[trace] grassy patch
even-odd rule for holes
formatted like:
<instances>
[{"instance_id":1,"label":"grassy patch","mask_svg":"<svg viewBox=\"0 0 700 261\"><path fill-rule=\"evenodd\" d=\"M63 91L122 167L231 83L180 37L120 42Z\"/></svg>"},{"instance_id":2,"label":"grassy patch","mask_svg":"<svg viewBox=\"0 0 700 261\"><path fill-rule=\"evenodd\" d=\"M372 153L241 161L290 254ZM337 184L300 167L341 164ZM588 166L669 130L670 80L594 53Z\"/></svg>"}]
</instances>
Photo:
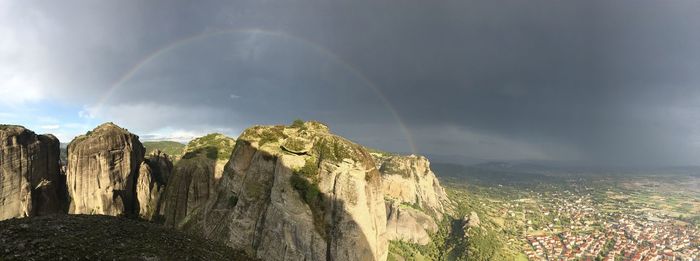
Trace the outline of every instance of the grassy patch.
<instances>
[{"instance_id":1,"label":"grassy patch","mask_svg":"<svg viewBox=\"0 0 700 261\"><path fill-rule=\"evenodd\" d=\"M196 151L204 148L204 150L211 150L207 147L213 148L217 151L213 158L208 153L207 156L208 158L216 160L228 160L231 155L235 145L235 140L222 134L218 133L212 133L195 139L189 142L186 148L186 154L190 152Z\"/></svg>"},{"instance_id":2,"label":"grassy patch","mask_svg":"<svg viewBox=\"0 0 700 261\"><path fill-rule=\"evenodd\" d=\"M207 159L217 160L218 155L218 151L217 148L213 147L202 147L186 153L182 156L182 159L189 159L194 158L201 154L201 155L205 155Z\"/></svg>"},{"instance_id":3,"label":"grassy patch","mask_svg":"<svg viewBox=\"0 0 700 261\"><path fill-rule=\"evenodd\" d=\"M423 211L423 210L418 201L417 201L413 203L409 203L405 202L400 203L400 207L411 208L416 210Z\"/></svg>"},{"instance_id":4,"label":"grassy patch","mask_svg":"<svg viewBox=\"0 0 700 261\"><path fill-rule=\"evenodd\" d=\"M325 138L316 142L314 145L317 154L320 158L324 160L328 160L335 163L340 163L344 159L351 159L355 160L353 150L342 142L337 140L333 138Z\"/></svg>"},{"instance_id":5,"label":"grassy patch","mask_svg":"<svg viewBox=\"0 0 700 261\"><path fill-rule=\"evenodd\" d=\"M182 156L185 145L181 143L173 141L147 141L142 143L146 149L146 155L151 155L154 151L159 150L171 156L178 157Z\"/></svg>"},{"instance_id":6,"label":"grassy patch","mask_svg":"<svg viewBox=\"0 0 700 261\"><path fill-rule=\"evenodd\" d=\"M301 139L292 137L287 139L284 144L284 148L293 152L300 152L304 151L305 147L305 141Z\"/></svg>"},{"instance_id":7,"label":"grassy patch","mask_svg":"<svg viewBox=\"0 0 700 261\"><path fill-rule=\"evenodd\" d=\"M412 261L433 260L421 253L420 249L419 251L420 246L416 244L413 244L400 241L395 241L391 240L393 241L389 241L389 255L387 260L403 260L401 259ZM397 257L402 257L398 259Z\"/></svg>"},{"instance_id":8,"label":"grassy patch","mask_svg":"<svg viewBox=\"0 0 700 261\"><path fill-rule=\"evenodd\" d=\"M270 143L274 143L279 141L279 139L286 138L286 135L283 133L284 127L280 128L274 127L272 128L266 129L261 132L259 143L258 141L259 146L263 146L265 144Z\"/></svg>"},{"instance_id":9,"label":"grassy patch","mask_svg":"<svg viewBox=\"0 0 700 261\"><path fill-rule=\"evenodd\" d=\"M295 171L295 174L298 174L304 177L314 180L318 180L318 167L317 162L314 157L310 157L305 160L305 162L304 166L297 171Z\"/></svg>"}]
</instances>

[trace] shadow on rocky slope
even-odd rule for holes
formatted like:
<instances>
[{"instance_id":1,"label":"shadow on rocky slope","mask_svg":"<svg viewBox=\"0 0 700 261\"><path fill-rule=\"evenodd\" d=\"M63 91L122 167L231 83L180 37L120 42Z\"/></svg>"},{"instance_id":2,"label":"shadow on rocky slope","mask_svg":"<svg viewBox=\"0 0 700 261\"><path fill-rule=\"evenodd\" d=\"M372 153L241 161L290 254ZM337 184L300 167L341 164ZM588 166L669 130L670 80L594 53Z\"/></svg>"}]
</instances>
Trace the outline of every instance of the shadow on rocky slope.
<instances>
[{"instance_id":1,"label":"shadow on rocky slope","mask_svg":"<svg viewBox=\"0 0 700 261\"><path fill-rule=\"evenodd\" d=\"M221 244L140 220L98 215L51 215L45 216L0 221L0 260L158 260L252 260L243 253L232 249Z\"/></svg>"}]
</instances>

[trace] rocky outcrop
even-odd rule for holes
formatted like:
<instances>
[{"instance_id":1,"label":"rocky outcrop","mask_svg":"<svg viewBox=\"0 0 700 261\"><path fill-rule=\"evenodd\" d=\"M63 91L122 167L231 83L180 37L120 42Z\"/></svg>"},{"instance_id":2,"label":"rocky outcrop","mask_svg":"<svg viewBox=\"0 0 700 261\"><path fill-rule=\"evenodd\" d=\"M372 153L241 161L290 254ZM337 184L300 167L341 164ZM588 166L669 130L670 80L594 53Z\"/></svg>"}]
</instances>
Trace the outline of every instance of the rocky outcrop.
<instances>
[{"instance_id":1,"label":"rocky outcrop","mask_svg":"<svg viewBox=\"0 0 700 261\"><path fill-rule=\"evenodd\" d=\"M434 233L438 231L438 226L432 217L424 213L423 211L415 209L409 206L387 202L387 238L407 242L425 245L431 242L430 233Z\"/></svg>"},{"instance_id":2,"label":"rocky outcrop","mask_svg":"<svg viewBox=\"0 0 700 261\"><path fill-rule=\"evenodd\" d=\"M161 212L163 215L167 226L175 227L185 220L185 218L195 210L203 206L207 201L214 190L214 177L216 161L208 156L209 150L197 150L188 152L178 161L168 182L165 194L165 198Z\"/></svg>"},{"instance_id":3,"label":"rocky outcrop","mask_svg":"<svg viewBox=\"0 0 700 261\"><path fill-rule=\"evenodd\" d=\"M205 151L208 158L215 161L214 178L215 180L219 180L222 176L223 170L231 155L235 144L235 139L219 133L212 133L201 137L194 139L188 143L184 150L185 155L187 153L199 151Z\"/></svg>"},{"instance_id":4,"label":"rocky outcrop","mask_svg":"<svg viewBox=\"0 0 700 261\"><path fill-rule=\"evenodd\" d=\"M388 245L385 235L386 229L386 212L382 193L381 178L372 158L363 147L330 133L325 125L314 122L307 122L293 127L277 126L257 126L246 130L239 138L215 192L204 206L187 215L178 227L221 241L232 247L244 250L253 256L267 260L386 260ZM290 138L300 143L303 153L291 153L282 148Z\"/></svg>"},{"instance_id":5,"label":"rocky outcrop","mask_svg":"<svg viewBox=\"0 0 700 261\"><path fill-rule=\"evenodd\" d=\"M392 155L378 159L380 166L380 171L382 175L383 189L386 198L396 202L414 205L430 215L440 220L443 214L450 210L449 199L445 191L440 185L439 181L430 168L430 163L426 157L414 155L404 156L400 155Z\"/></svg>"},{"instance_id":6,"label":"rocky outcrop","mask_svg":"<svg viewBox=\"0 0 700 261\"><path fill-rule=\"evenodd\" d=\"M154 220L159 216L161 209L163 194L165 190L165 186L168 178L171 174L173 169L173 165L168 156L160 151L156 151L147 157L141 165L136 183L136 197L138 205L138 212L140 217L147 220Z\"/></svg>"},{"instance_id":7,"label":"rocky outcrop","mask_svg":"<svg viewBox=\"0 0 700 261\"><path fill-rule=\"evenodd\" d=\"M390 240L397 240L425 245L430 242L429 234L437 231L436 221L441 221L444 215L450 213L450 201L435 175L430 168L430 163L425 157L413 155L406 156L400 155L392 155L376 152L372 154L382 175L383 192L388 205L387 227L388 231L387 236Z\"/></svg>"},{"instance_id":8,"label":"rocky outcrop","mask_svg":"<svg viewBox=\"0 0 700 261\"><path fill-rule=\"evenodd\" d=\"M472 211L469 216L465 216L463 220L464 225L463 227L465 230L469 228L479 227L480 225L480 220L476 212Z\"/></svg>"},{"instance_id":9,"label":"rocky outcrop","mask_svg":"<svg viewBox=\"0 0 700 261\"><path fill-rule=\"evenodd\" d=\"M138 206L135 199L136 193L135 181L144 158L145 150L137 136L112 123L105 123L84 135L76 137L68 146L67 184L71 200L69 214L92 214L115 215L135 213Z\"/></svg>"},{"instance_id":10,"label":"rocky outcrop","mask_svg":"<svg viewBox=\"0 0 700 261\"><path fill-rule=\"evenodd\" d=\"M53 135L37 135L21 126L11 125L0 125L0 220L18 217L24 217L61 212L65 210L66 201L65 193L61 193L61 189L65 190L64 179L60 176L59 155L59 141Z\"/></svg>"}]
</instances>

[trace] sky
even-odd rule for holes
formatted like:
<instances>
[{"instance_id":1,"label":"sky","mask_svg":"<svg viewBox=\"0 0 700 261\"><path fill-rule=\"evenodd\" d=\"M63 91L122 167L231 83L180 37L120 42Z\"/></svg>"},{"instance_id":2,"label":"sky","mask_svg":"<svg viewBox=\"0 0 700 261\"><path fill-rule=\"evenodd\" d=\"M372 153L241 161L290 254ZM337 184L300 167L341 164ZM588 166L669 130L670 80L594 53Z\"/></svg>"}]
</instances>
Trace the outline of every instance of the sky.
<instances>
[{"instance_id":1,"label":"sky","mask_svg":"<svg viewBox=\"0 0 700 261\"><path fill-rule=\"evenodd\" d=\"M64 143L104 122L112 121L139 135L142 140L187 140L213 131L235 136L254 124L288 124L296 118L326 122L332 131L364 145L390 151L428 155L435 161L465 162L523 160L573 162L592 165L700 165L700 29L700 1L604 0L581 1L461 0L457 1L391 0L325 1L314 0L256 1L22 1L0 0L0 123L23 125L39 133L53 133Z\"/></svg>"}]
</instances>

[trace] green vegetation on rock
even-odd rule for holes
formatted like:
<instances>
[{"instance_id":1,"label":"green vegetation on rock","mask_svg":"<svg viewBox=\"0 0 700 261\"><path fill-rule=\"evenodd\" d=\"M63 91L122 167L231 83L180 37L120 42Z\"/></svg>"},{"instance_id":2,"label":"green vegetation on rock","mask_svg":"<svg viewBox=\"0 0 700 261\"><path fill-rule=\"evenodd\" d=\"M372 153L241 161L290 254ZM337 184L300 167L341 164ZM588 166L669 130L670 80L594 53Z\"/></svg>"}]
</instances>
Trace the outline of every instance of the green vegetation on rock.
<instances>
[{"instance_id":1,"label":"green vegetation on rock","mask_svg":"<svg viewBox=\"0 0 700 261\"><path fill-rule=\"evenodd\" d=\"M199 138L194 139L187 144L183 158L187 157L190 158L194 155L187 155L194 152L196 154L204 152L209 159L224 161L229 160L235 145L235 139L229 137L219 133L212 133Z\"/></svg>"},{"instance_id":2,"label":"green vegetation on rock","mask_svg":"<svg viewBox=\"0 0 700 261\"><path fill-rule=\"evenodd\" d=\"M291 186L297 191L304 201L310 208L313 215L314 225L317 232L325 238L327 234L327 225L324 219L325 213L324 199L318 184L319 180L319 173L317 162L314 157L310 157L305 160L304 166L297 170L295 170L290 179Z\"/></svg>"},{"instance_id":3,"label":"green vegetation on rock","mask_svg":"<svg viewBox=\"0 0 700 261\"><path fill-rule=\"evenodd\" d=\"M389 254L387 260L390 261L397 261L401 260L414 261L423 261L434 260L423 255L420 250L421 246L420 245L408 243L400 241L395 241L393 240L389 242Z\"/></svg>"},{"instance_id":4,"label":"green vegetation on rock","mask_svg":"<svg viewBox=\"0 0 700 261\"><path fill-rule=\"evenodd\" d=\"M343 159L351 159L356 160L352 157L354 156L352 149L348 147L342 142L338 140L334 137L335 138L326 138L318 140L314 145L317 154L320 159L327 160L336 163L342 162Z\"/></svg>"},{"instance_id":5,"label":"green vegetation on rock","mask_svg":"<svg viewBox=\"0 0 700 261\"><path fill-rule=\"evenodd\" d=\"M315 158L314 157L310 157L305 160L305 163L303 167L294 173L316 181L318 180L318 166Z\"/></svg>"},{"instance_id":6,"label":"green vegetation on rock","mask_svg":"<svg viewBox=\"0 0 700 261\"><path fill-rule=\"evenodd\" d=\"M423 211L422 207L420 206L419 202L409 203L405 202L401 202L400 205L402 207L404 207L419 210L419 211Z\"/></svg>"},{"instance_id":7,"label":"green vegetation on rock","mask_svg":"<svg viewBox=\"0 0 700 261\"><path fill-rule=\"evenodd\" d=\"M259 146L263 146L264 144L277 142L281 139L283 139L287 137L283 132L284 128L283 126L276 126L271 128L263 130L261 134L260 135Z\"/></svg>"},{"instance_id":8,"label":"green vegetation on rock","mask_svg":"<svg viewBox=\"0 0 700 261\"><path fill-rule=\"evenodd\" d=\"M172 141L146 141L142 143L146 149L146 155L151 155L154 151L158 150L171 156L177 158L181 157L183 155L183 151L186 145L178 142Z\"/></svg>"},{"instance_id":9,"label":"green vegetation on rock","mask_svg":"<svg viewBox=\"0 0 700 261\"><path fill-rule=\"evenodd\" d=\"M194 150L189 151L182 156L182 159L189 159L194 158L201 154L206 156L206 158L213 160L217 160L219 153L218 154L218 149L214 147L209 146L207 147L201 147Z\"/></svg>"},{"instance_id":10,"label":"green vegetation on rock","mask_svg":"<svg viewBox=\"0 0 700 261\"><path fill-rule=\"evenodd\" d=\"M292 124L289 126L292 128L300 128L304 127L304 121L300 119L295 119L297 120L294 120Z\"/></svg>"},{"instance_id":11,"label":"green vegetation on rock","mask_svg":"<svg viewBox=\"0 0 700 261\"><path fill-rule=\"evenodd\" d=\"M328 227L324 219L325 213L324 199L317 183L310 182L307 178L302 177L303 174L294 173L290 178L290 182L293 188L297 191L304 201L310 208L312 212L314 222L314 226L316 230L322 237L327 238Z\"/></svg>"},{"instance_id":12,"label":"green vegetation on rock","mask_svg":"<svg viewBox=\"0 0 700 261\"><path fill-rule=\"evenodd\" d=\"M306 152L306 141L302 139L294 137L290 137L289 139L288 137L282 147L285 150L294 154L305 154Z\"/></svg>"}]
</instances>

